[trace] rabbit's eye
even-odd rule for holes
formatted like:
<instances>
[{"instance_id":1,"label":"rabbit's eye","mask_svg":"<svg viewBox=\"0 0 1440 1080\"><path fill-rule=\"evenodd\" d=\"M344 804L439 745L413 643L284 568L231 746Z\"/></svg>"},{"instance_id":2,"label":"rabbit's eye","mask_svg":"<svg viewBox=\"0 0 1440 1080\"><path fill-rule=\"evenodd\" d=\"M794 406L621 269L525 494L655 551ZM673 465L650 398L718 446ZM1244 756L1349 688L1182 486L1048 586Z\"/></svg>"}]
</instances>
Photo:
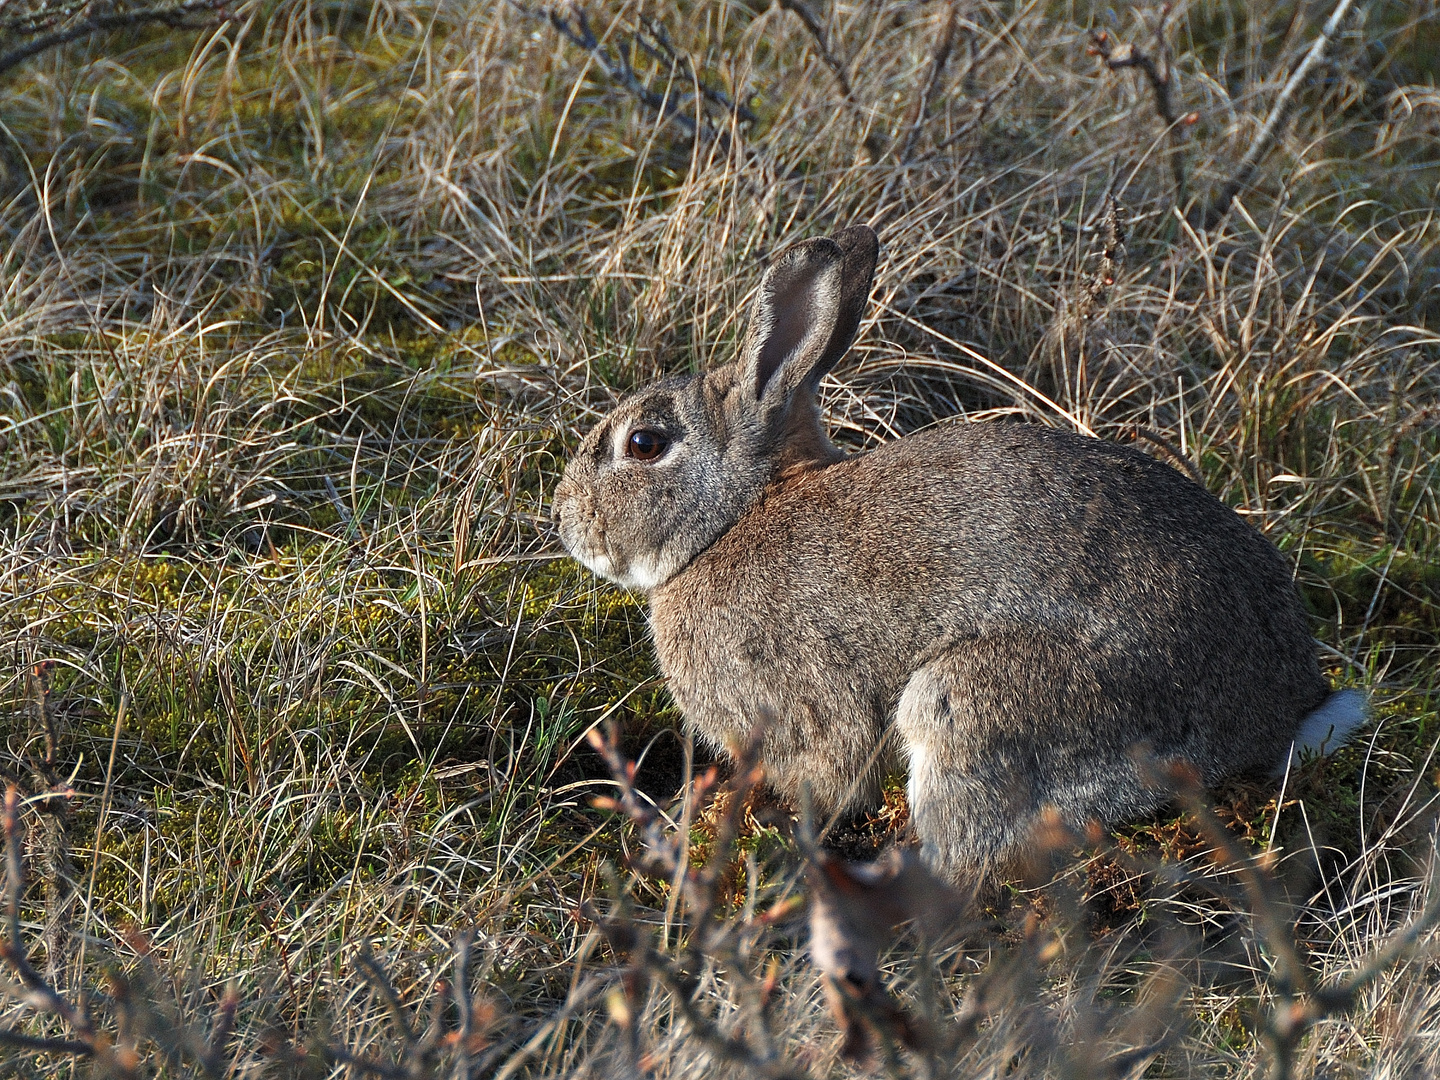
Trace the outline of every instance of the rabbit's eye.
<instances>
[{"instance_id":1,"label":"rabbit's eye","mask_svg":"<svg viewBox=\"0 0 1440 1080\"><path fill-rule=\"evenodd\" d=\"M669 446L670 441L665 435L651 430L639 429L629 435L626 446L626 451L628 456L641 461L652 461L660 457Z\"/></svg>"}]
</instances>

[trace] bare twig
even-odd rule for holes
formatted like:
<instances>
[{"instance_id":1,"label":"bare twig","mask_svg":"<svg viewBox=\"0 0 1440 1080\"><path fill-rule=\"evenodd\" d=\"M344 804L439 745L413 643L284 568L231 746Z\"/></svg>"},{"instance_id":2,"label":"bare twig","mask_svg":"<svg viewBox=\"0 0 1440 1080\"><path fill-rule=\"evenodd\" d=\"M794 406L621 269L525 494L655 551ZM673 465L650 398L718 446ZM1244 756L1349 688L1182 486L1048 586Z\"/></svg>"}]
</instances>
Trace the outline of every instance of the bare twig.
<instances>
[{"instance_id":1,"label":"bare twig","mask_svg":"<svg viewBox=\"0 0 1440 1080\"><path fill-rule=\"evenodd\" d=\"M752 123L757 119L753 111L742 103L734 101L725 92L706 83L699 75L689 57L679 52L670 40L662 24L649 16L643 14L638 17L643 30L634 35L635 43L651 57L667 65L672 73L681 76L686 84L696 88L703 97L727 112L733 113L739 120Z\"/></svg>"},{"instance_id":2,"label":"bare twig","mask_svg":"<svg viewBox=\"0 0 1440 1080\"><path fill-rule=\"evenodd\" d=\"M203 1046L201 1064L208 1077L219 1079L227 1074L227 1044L234 1030L239 1001L238 987L232 982L227 985L218 1008L209 1039Z\"/></svg>"},{"instance_id":3,"label":"bare twig","mask_svg":"<svg viewBox=\"0 0 1440 1080\"><path fill-rule=\"evenodd\" d=\"M1091 44L1087 51L1092 55L1099 55L1110 70L1134 67L1140 70L1151 87L1157 112L1166 127L1166 137L1169 144L1168 158L1175 187L1175 198L1177 205L1183 204L1186 190L1186 176L1181 148L1184 132L1199 119L1196 112L1179 115L1174 98L1174 81L1165 29L1172 7L1167 3L1162 7L1155 33L1154 55L1148 54L1133 44L1114 40L1107 30L1091 31Z\"/></svg>"},{"instance_id":4,"label":"bare twig","mask_svg":"<svg viewBox=\"0 0 1440 1080\"><path fill-rule=\"evenodd\" d=\"M724 1060L740 1063L756 1074L776 1080L792 1080L806 1075L777 1053L768 1020L768 992L761 983L748 995L745 1026L735 1034L726 1033L695 1001L701 971L712 963L723 965L746 989L751 986L743 950L734 945L737 931L763 930L771 921L757 918L752 925L737 926L721 913L721 886L729 868L749 797L764 775L757 761L765 724L758 724L745 745L734 748L735 772L723 785L713 767L693 782L688 796L698 811L721 802L708 859L699 869L687 869L689 838L685 831L668 825L657 809L634 789L635 764L620 751L617 731L612 725L603 736L596 730L589 733L590 744L605 760L621 796L596 798L595 806L624 813L641 830L642 850L628 860L632 868L657 880L680 883L691 933L678 958L656 948L651 934L637 924L618 880L611 879L616 902L610 915L602 915L587 901L581 912L598 925L615 954L628 960L610 1007L611 1018L621 1030L629 1059L636 1063L642 1053L635 1021L645 985L651 978L665 988L693 1034Z\"/></svg>"},{"instance_id":5,"label":"bare twig","mask_svg":"<svg viewBox=\"0 0 1440 1080\"><path fill-rule=\"evenodd\" d=\"M713 139L724 150L729 150L732 140L728 132L709 123L701 101L709 99L743 121L754 121L754 115L747 107L731 100L728 95L703 83L690 62L676 51L659 24L647 17L642 20L643 30L633 35L634 45L669 67L673 83L681 82L697 91L692 97L693 114L680 106L683 95L670 92L658 93L641 80L623 46L612 50L596 37L583 4L572 3L563 11L558 7L544 9L543 16L566 40L589 53L606 76L637 100L657 113L663 121L673 122L689 136ZM534 18L542 15L517 2L518 9Z\"/></svg>"},{"instance_id":6,"label":"bare twig","mask_svg":"<svg viewBox=\"0 0 1440 1080\"><path fill-rule=\"evenodd\" d=\"M681 110L669 96L657 93L641 82L622 48L613 53L599 42L591 28L587 12L580 5L574 5L568 13L562 13L558 8L547 9L545 16L554 29L574 45L587 51L606 75L637 99L657 112L662 119L673 122L689 135L694 136L700 130L696 120Z\"/></svg>"},{"instance_id":7,"label":"bare twig","mask_svg":"<svg viewBox=\"0 0 1440 1080\"><path fill-rule=\"evenodd\" d=\"M356 958L356 965L379 996L389 1015L393 1029L399 1033L407 1049L412 1049L419 1041L419 1037L411 1025L411 1021L397 992L391 984L387 974L367 949L362 949Z\"/></svg>"},{"instance_id":8,"label":"bare twig","mask_svg":"<svg viewBox=\"0 0 1440 1080\"><path fill-rule=\"evenodd\" d=\"M1241 849L1229 831L1216 815L1196 772L1188 763L1175 762L1165 764L1157 774L1151 765L1151 776L1158 778L1159 785L1173 790L1183 806L1194 818L1206 840L1210 843L1217 863L1236 871L1261 934L1277 961L1277 990L1283 999L1289 1000L1309 992L1310 984L1308 972L1300 957L1288 927L1289 920L1274 892L1274 882L1252 855Z\"/></svg>"},{"instance_id":9,"label":"bare twig","mask_svg":"<svg viewBox=\"0 0 1440 1080\"><path fill-rule=\"evenodd\" d=\"M809 6L801 0L779 0L780 7L796 15L812 38L822 60L831 71L844 97L849 100L853 100L853 89L847 73L846 67L832 51L828 42L828 37L820 20Z\"/></svg>"},{"instance_id":10,"label":"bare twig","mask_svg":"<svg viewBox=\"0 0 1440 1080\"><path fill-rule=\"evenodd\" d=\"M41 793L33 801L42 821L41 872L46 914L45 942L47 979L53 983L61 981L69 953L71 913L77 896L69 842L69 802L74 793L60 771L59 730L51 693L52 661L40 661L29 665L28 679L35 720L42 734L45 755L39 763L32 763L32 781Z\"/></svg>"},{"instance_id":11,"label":"bare twig","mask_svg":"<svg viewBox=\"0 0 1440 1080\"><path fill-rule=\"evenodd\" d=\"M952 52L958 17L958 0L952 0L947 8L941 30L931 58L929 76L923 84L914 104L908 129L898 149L897 157L902 165L909 163L928 117L931 104L939 89Z\"/></svg>"},{"instance_id":12,"label":"bare twig","mask_svg":"<svg viewBox=\"0 0 1440 1080\"><path fill-rule=\"evenodd\" d=\"M1311 47L1283 86L1258 134L1254 138L1232 174L1200 219L1206 229L1214 229L1226 216L1235 198L1249 183L1263 157L1268 153L1282 123L1288 116L1292 97L1310 70L1323 56L1330 41L1337 32L1352 4L1352 0L1339 0Z\"/></svg>"},{"instance_id":13,"label":"bare twig","mask_svg":"<svg viewBox=\"0 0 1440 1080\"><path fill-rule=\"evenodd\" d=\"M1262 1032L1272 1052L1270 1076L1275 1080L1288 1080L1292 1077L1296 1053L1303 1038L1320 1020L1352 1010L1362 990L1393 965L1413 952L1424 935L1440 924L1440 862L1431 868L1426 905L1412 922L1373 951L1350 976L1329 987L1316 987L1291 931L1291 917L1275 893L1275 881L1261 861L1243 851L1215 813L1193 769L1180 762L1159 767L1142 763L1152 777L1175 792L1212 846L1217 862L1238 873L1260 938L1275 961L1274 989L1276 1000L1263 1019Z\"/></svg>"},{"instance_id":14,"label":"bare twig","mask_svg":"<svg viewBox=\"0 0 1440 1080\"><path fill-rule=\"evenodd\" d=\"M1125 257L1125 238L1124 211L1112 193L1106 196L1104 213L1096 229L1102 241L1101 251L1091 256L1097 263L1094 271L1079 282L1073 299L1062 297L1051 324L1036 351L1049 369L1058 389L1063 388L1078 408L1088 398L1092 384L1090 341L1098 338L1098 352L1102 358L1114 354L1115 343L1103 320L1111 290L1118 280Z\"/></svg>"},{"instance_id":15,"label":"bare twig","mask_svg":"<svg viewBox=\"0 0 1440 1080\"><path fill-rule=\"evenodd\" d=\"M67 1054L84 1057L92 1057L95 1049L91 1044L77 1040L56 1039L32 1036L7 1029L0 1029L0 1044L20 1049L50 1053Z\"/></svg>"},{"instance_id":16,"label":"bare twig","mask_svg":"<svg viewBox=\"0 0 1440 1080\"><path fill-rule=\"evenodd\" d=\"M25 886L22 853L22 829L19 818L20 794L18 787L12 784L7 789L3 810L3 823L5 846L5 883L6 948L13 952L21 950L19 911Z\"/></svg>"},{"instance_id":17,"label":"bare twig","mask_svg":"<svg viewBox=\"0 0 1440 1080\"><path fill-rule=\"evenodd\" d=\"M1136 425L1131 428L1134 439L1147 441L1162 450L1197 483L1204 486L1205 478L1199 468L1175 446L1171 440L1153 429Z\"/></svg>"},{"instance_id":18,"label":"bare twig","mask_svg":"<svg viewBox=\"0 0 1440 1080\"><path fill-rule=\"evenodd\" d=\"M20 818L21 797L19 788L12 784L8 788L0 818L5 844L5 909L7 928L4 941L0 943L0 958L20 980L20 987L2 989L6 995L21 1000L35 1012L56 1016L70 1028L75 1038L58 1041L57 1052L82 1053L95 1059L110 1075L126 1078L134 1075L135 1059L130 1047L115 1044L97 1031L86 1012L72 1004L31 965L21 937L19 911L25 888L25 879L22 853L23 827ZM74 1043L84 1047L83 1051L74 1049Z\"/></svg>"},{"instance_id":19,"label":"bare twig","mask_svg":"<svg viewBox=\"0 0 1440 1080\"><path fill-rule=\"evenodd\" d=\"M1121 272L1125 258L1125 211L1113 194L1107 196L1105 213L1101 223L1102 246L1096 269L1083 289L1075 313L1080 320L1088 320L1103 308Z\"/></svg>"},{"instance_id":20,"label":"bare twig","mask_svg":"<svg viewBox=\"0 0 1440 1080\"><path fill-rule=\"evenodd\" d=\"M75 25L43 35L0 56L0 76L12 68L39 54L97 32L139 27L156 23L161 23L174 29L193 29L214 26L233 17L222 10L230 0L191 0L172 7L149 8L120 12L100 12L85 18ZM213 17L198 20L194 17L203 14Z\"/></svg>"},{"instance_id":21,"label":"bare twig","mask_svg":"<svg viewBox=\"0 0 1440 1080\"><path fill-rule=\"evenodd\" d=\"M1099 55L1110 70L1132 67L1140 69L1152 88L1158 114L1169 127L1179 122L1173 99L1173 87L1168 59L1168 49L1163 36L1163 26L1170 9L1167 4L1162 10L1161 24L1157 29L1156 56L1151 56L1132 44L1114 40L1106 30L1092 31L1089 52L1093 55Z\"/></svg>"}]
</instances>

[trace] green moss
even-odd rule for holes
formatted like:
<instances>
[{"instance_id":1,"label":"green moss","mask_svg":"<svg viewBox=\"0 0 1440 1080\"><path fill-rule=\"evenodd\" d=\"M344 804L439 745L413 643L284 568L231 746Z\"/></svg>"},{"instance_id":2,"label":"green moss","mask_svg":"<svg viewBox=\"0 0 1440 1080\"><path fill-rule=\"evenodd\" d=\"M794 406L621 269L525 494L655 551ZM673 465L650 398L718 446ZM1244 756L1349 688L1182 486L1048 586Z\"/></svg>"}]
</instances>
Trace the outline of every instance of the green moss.
<instances>
[{"instance_id":1,"label":"green moss","mask_svg":"<svg viewBox=\"0 0 1440 1080\"><path fill-rule=\"evenodd\" d=\"M1312 613L1321 620L1329 640L1335 641L1364 627L1390 646L1431 648L1440 637L1440 563L1425 552L1397 548L1389 544L1373 545L1351 540L1329 540L1324 547L1307 546L1300 557L1300 591Z\"/></svg>"}]
</instances>

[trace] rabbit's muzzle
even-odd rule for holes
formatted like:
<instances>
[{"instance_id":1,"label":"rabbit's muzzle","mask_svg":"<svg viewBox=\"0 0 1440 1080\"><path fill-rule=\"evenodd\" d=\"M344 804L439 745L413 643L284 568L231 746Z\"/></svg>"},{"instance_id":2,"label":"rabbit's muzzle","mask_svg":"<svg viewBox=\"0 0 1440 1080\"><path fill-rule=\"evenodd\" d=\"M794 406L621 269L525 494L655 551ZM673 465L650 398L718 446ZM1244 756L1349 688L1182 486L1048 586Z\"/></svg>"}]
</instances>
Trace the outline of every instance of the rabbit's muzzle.
<instances>
[{"instance_id":1,"label":"rabbit's muzzle","mask_svg":"<svg viewBox=\"0 0 1440 1080\"><path fill-rule=\"evenodd\" d=\"M552 515L556 523L562 544L576 559L589 565L585 555L592 546L591 538L599 524L598 508L593 494L566 478L555 489L552 500ZM603 527L600 532L603 538Z\"/></svg>"},{"instance_id":2,"label":"rabbit's muzzle","mask_svg":"<svg viewBox=\"0 0 1440 1080\"><path fill-rule=\"evenodd\" d=\"M566 477L556 487L552 500L552 513L557 522L560 540L566 549L576 560L601 577L616 580L624 576L624 566L617 564L606 544L607 523L594 492Z\"/></svg>"}]
</instances>

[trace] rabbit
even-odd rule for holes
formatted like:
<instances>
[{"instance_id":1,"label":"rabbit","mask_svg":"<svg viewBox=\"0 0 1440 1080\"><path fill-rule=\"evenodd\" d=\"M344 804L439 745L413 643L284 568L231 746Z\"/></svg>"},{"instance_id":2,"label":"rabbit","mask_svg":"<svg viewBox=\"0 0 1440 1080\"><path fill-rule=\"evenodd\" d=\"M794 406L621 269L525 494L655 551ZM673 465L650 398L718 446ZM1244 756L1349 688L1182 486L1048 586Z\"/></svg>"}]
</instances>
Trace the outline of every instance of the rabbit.
<instances>
[{"instance_id":1,"label":"rabbit","mask_svg":"<svg viewBox=\"0 0 1440 1080\"><path fill-rule=\"evenodd\" d=\"M853 455L828 439L817 403L818 382L848 352L868 300L879 246L873 230L855 225L779 252L762 278L738 359L701 374L666 379L628 396L584 438L553 494L561 541L578 562L620 586L647 594L658 664L690 729L719 751L763 724L761 754L769 784L793 802L807 784L816 810L843 815L876 805L886 776L904 764L911 818L926 863L957 884L1014 872L1047 811L1079 830L1094 820L1108 827L1155 812L1169 797L1144 783L1133 748L1190 761L1208 786L1235 774L1287 768L1296 751L1342 740L1367 717L1364 694L1329 690L1285 558L1257 531L1192 478L1135 449L1035 424L947 422Z\"/></svg>"}]
</instances>

